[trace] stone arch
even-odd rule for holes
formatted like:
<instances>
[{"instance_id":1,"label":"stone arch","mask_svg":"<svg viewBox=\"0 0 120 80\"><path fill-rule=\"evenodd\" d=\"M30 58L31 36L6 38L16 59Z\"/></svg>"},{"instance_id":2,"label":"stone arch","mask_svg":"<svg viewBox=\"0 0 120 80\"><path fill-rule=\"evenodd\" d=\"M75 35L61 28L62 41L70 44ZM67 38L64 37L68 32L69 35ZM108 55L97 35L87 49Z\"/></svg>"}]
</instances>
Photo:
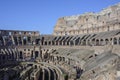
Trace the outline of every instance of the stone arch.
<instances>
[{"instance_id":1,"label":"stone arch","mask_svg":"<svg viewBox=\"0 0 120 80\"><path fill-rule=\"evenodd\" d=\"M49 75L50 77L48 70L46 69L44 69L44 75L43 73L44 77L44 80L49 80Z\"/></svg>"},{"instance_id":2,"label":"stone arch","mask_svg":"<svg viewBox=\"0 0 120 80\"><path fill-rule=\"evenodd\" d=\"M36 45L39 45L40 43L40 39L36 39L35 41Z\"/></svg>"},{"instance_id":3,"label":"stone arch","mask_svg":"<svg viewBox=\"0 0 120 80\"><path fill-rule=\"evenodd\" d=\"M59 57L57 55L57 59L59 62Z\"/></svg>"},{"instance_id":4,"label":"stone arch","mask_svg":"<svg viewBox=\"0 0 120 80\"><path fill-rule=\"evenodd\" d=\"M29 44L30 42L31 44L31 37L29 35L27 39Z\"/></svg>"},{"instance_id":5,"label":"stone arch","mask_svg":"<svg viewBox=\"0 0 120 80\"><path fill-rule=\"evenodd\" d=\"M62 61L62 57L60 55L59 57L59 61Z\"/></svg>"},{"instance_id":6,"label":"stone arch","mask_svg":"<svg viewBox=\"0 0 120 80\"><path fill-rule=\"evenodd\" d=\"M6 62L7 58L7 55L5 51L3 50L5 49L1 49L2 56L3 64L5 60Z\"/></svg>"},{"instance_id":7,"label":"stone arch","mask_svg":"<svg viewBox=\"0 0 120 80\"><path fill-rule=\"evenodd\" d=\"M50 75L50 80L57 80L55 78L55 74L53 70L54 69L49 68L51 76Z\"/></svg>"},{"instance_id":8,"label":"stone arch","mask_svg":"<svg viewBox=\"0 0 120 80\"><path fill-rule=\"evenodd\" d=\"M56 42L52 41L52 45L55 45L55 43Z\"/></svg>"},{"instance_id":9,"label":"stone arch","mask_svg":"<svg viewBox=\"0 0 120 80\"><path fill-rule=\"evenodd\" d=\"M104 40L102 39L100 39L100 45L103 45L104 44Z\"/></svg>"},{"instance_id":10,"label":"stone arch","mask_svg":"<svg viewBox=\"0 0 120 80\"><path fill-rule=\"evenodd\" d=\"M26 45L27 43L27 37L23 37L23 44Z\"/></svg>"},{"instance_id":11,"label":"stone arch","mask_svg":"<svg viewBox=\"0 0 120 80\"><path fill-rule=\"evenodd\" d=\"M23 54L21 50L20 53L19 58L22 59L23 59Z\"/></svg>"},{"instance_id":12,"label":"stone arch","mask_svg":"<svg viewBox=\"0 0 120 80\"><path fill-rule=\"evenodd\" d=\"M115 38L117 37L113 38L113 44L116 45L117 45L117 38Z\"/></svg>"},{"instance_id":13,"label":"stone arch","mask_svg":"<svg viewBox=\"0 0 120 80\"><path fill-rule=\"evenodd\" d=\"M105 39L106 46L109 42L109 39Z\"/></svg>"},{"instance_id":14,"label":"stone arch","mask_svg":"<svg viewBox=\"0 0 120 80\"><path fill-rule=\"evenodd\" d=\"M45 41L45 45L47 45L47 41Z\"/></svg>"},{"instance_id":15,"label":"stone arch","mask_svg":"<svg viewBox=\"0 0 120 80\"><path fill-rule=\"evenodd\" d=\"M42 46L43 45L44 39L44 37L42 37L41 42Z\"/></svg>"},{"instance_id":16,"label":"stone arch","mask_svg":"<svg viewBox=\"0 0 120 80\"><path fill-rule=\"evenodd\" d=\"M33 49L31 52L31 58L35 57L34 56L33 53Z\"/></svg>"},{"instance_id":17,"label":"stone arch","mask_svg":"<svg viewBox=\"0 0 120 80\"><path fill-rule=\"evenodd\" d=\"M63 61L65 61L65 57L63 57Z\"/></svg>"},{"instance_id":18,"label":"stone arch","mask_svg":"<svg viewBox=\"0 0 120 80\"><path fill-rule=\"evenodd\" d=\"M95 39L94 37L91 41L92 45L95 45Z\"/></svg>"},{"instance_id":19,"label":"stone arch","mask_svg":"<svg viewBox=\"0 0 120 80\"><path fill-rule=\"evenodd\" d=\"M35 51L35 57L36 59L39 55L39 51Z\"/></svg>"},{"instance_id":20,"label":"stone arch","mask_svg":"<svg viewBox=\"0 0 120 80\"><path fill-rule=\"evenodd\" d=\"M52 44L50 40L48 43L48 45L51 45Z\"/></svg>"},{"instance_id":21,"label":"stone arch","mask_svg":"<svg viewBox=\"0 0 120 80\"><path fill-rule=\"evenodd\" d=\"M99 44L99 39L96 39L96 44L97 46L101 44Z\"/></svg>"},{"instance_id":22,"label":"stone arch","mask_svg":"<svg viewBox=\"0 0 120 80\"><path fill-rule=\"evenodd\" d=\"M41 67L40 71L39 80L43 80L43 73L44 75L43 70Z\"/></svg>"}]
</instances>

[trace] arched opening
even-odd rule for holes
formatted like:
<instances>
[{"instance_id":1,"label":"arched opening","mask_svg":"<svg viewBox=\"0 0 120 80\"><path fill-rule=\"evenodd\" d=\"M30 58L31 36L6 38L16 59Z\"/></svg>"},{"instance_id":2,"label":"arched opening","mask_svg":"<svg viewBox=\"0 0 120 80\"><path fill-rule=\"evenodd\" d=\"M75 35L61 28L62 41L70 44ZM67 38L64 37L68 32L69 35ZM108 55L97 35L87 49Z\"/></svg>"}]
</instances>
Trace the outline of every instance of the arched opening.
<instances>
[{"instance_id":1,"label":"arched opening","mask_svg":"<svg viewBox=\"0 0 120 80\"><path fill-rule=\"evenodd\" d=\"M82 43L84 45L86 45L86 40L83 40Z\"/></svg>"},{"instance_id":2,"label":"arched opening","mask_svg":"<svg viewBox=\"0 0 120 80\"><path fill-rule=\"evenodd\" d=\"M28 37L28 43L31 43L31 37Z\"/></svg>"},{"instance_id":3,"label":"arched opening","mask_svg":"<svg viewBox=\"0 0 120 80\"><path fill-rule=\"evenodd\" d=\"M64 80L68 80L68 75L66 73L64 76Z\"/></svg>"},{"instance_id":4,"label":"arched opening","mask_svg":"<svg viewBox=\"0 0 120 80\"><path fill-rule=\"evenodd\" d=\"M63 57L63 61L65 61L65 57Z\"/></svg>"},{"instance_id":5,"label":"arched opening","mask_svg":"<svg viewBox=\"0 0 120 80\"><path fill-rule=\"evenodd\" d=\"M55 44L53 40L52 43L53 46Z\"/></svg>"},{"instance_id":6,"label":"arched opening","mask_svg":"<svg viewBox=\"0 0 120 80\"><path fill-rule=\"evenodd\" d=\"M92 45L95 45L95 39L96 38L92 39Z\"/></svg>"},{"instance_id":7,"label":"arched opening","mask_svg":"<svg viewBox=\"0 0 120 80\"><path fill-rule=\"evenodd\" d=\"M73 40L72 42L71 40L69 45L72 46L74 45Z\"/></svg>"},{"instance_id":8,"label":"arched opening","mask_svg":"<svg viewBox=\"0 0 120 80\"><path fill-rule=\"evenodd\" d=\"M51 45L51 41L50 42L49 40L48 45Z\"/></svg>"},{"instance_id":9,"label":"arched opening","mask_svg":"<svg viewBox=\"0 0 120 80\"><path fill-rule=\"evenodd\" d=\"M69 45L69 41L67 41L67 45Z\"/></svg>"},{"instance_id":10,"label":"arched opening","mask_svg":"<svg viewBox=\"0 0 120 80\"><path fill-rule=\"evenodd\" d=\"M57 59L59 62L59 57L57 55Z\"/></svg>"},{"instance_id":11,"label":"arched opening","mask_svg":"<svg viewBox=\"0 0 120 80\"><path fill-rule=\"evenodd\" d=\"M39 52L37 51L35 51L35 58L37 58L39 54Z\"/></svg>"},{"instance_id":12,"label":"arched opening","mask_svg":"<svg viewBox=\"0 0 120 80\"><path fill-rule=\"evenodd\" d=\"M54 79L55 77L53 70L52 70L49 68L51 76L50 74L50 80L56 80Z\"/></svg>"},{"instance_id":13,"label":"arched opening","mask_svg":"<svg viewBox=\"0 0 120 80\"><path fill-rule=\"evenodd\" d=\"M96 40L96 45L99 46L99 39Z\"/></svg>"},{"instance_id":14,"label":"arched opening","mask_svg":"<svg viewBox=\"0 0 120 80\"><path fill-rule=\"evenodd\" d=\"M63 45L65 45L65 41L63 41Z\"/></svg>"},{"instance_id":15,"label":"arched opening","mask_svg":"<svg viewBox=\"0 0 120 80\"><path fill-rule=\"evenodd\" d=\"M100 41L100 45L104 45L104 42L103 44L104 40L102 38Z\"/></svg>"},{"instance_id":16,"label":"arched opening","mask_svg":"<svg viewBox=\"0 0 120 80\"><path fill-rule=\"evenodd\" d=\"M19 46L20 45L22 45L22 42L21 37L18 37Z\"/></svg>"},{"instance_id":17,"label":"arched opening","mask_svg":"<svg viewBox=\"0 0 120 80\"><path fill-rule=\"evenodd\" d=\"M39 80L43 80L43 72L41 68L40 71Z\"/></svg>"},{"instance_id":18,"label":"arched opening","mask_svg":"<svg viewBox=\"0 0 120 80\"><path fill-rule=\"evenodd\" d=\"M56 45L58 45L58 41L56 41Z\"/></svg>"},{"instance_id":19,"label":"arched opening","mask_svg":"<svg viewBox=\"0 0 120 80\"><path fill-rule=\"evenodd\" d=\"M47 45L47 41L45 41L45 45Z\"/></svg>"},{"instance_id":20,"label":"arched opening","mask_svg":"<svg viewBox=\"0 0 120 80\"><path fill-rule=\"evenodd\" d=\"M23 54L21 50L20 53L19 58L22 59L23 59Z\"/></svg>"},{"instance_id":21,"label":"arched opening","mask_svg":"<svg viewBox=\"0 0 120 80\"><path fill-rule=\"evenodd\" d=\"M41 43L43 46L44 38L44 37L42 37Z\"/></svg>"},{"instance_id":22,"label":"arched opening","mask_svg":"<svg viewBox=\"0 0 120 80\"><path fill-rule=\"evenodd\" d=\"M59 45L62 45L62 41L59 41Z\"/></svg>"},{"instance_id":23,"label":"arched opening","mask_svg":"<svg viewBox=\"0 0 120 80\"><path fill-rule=\"evenodd\" d=\"M45 68L44 70L44 76L45 76L44 80L49 80L49 74L47 70Z\"/></svg>"},{"instance_id":24,"label":"arched opening","mask_svg":"<svg viewBox=\"0 0 120 80\"><path fill-rule=\"evenodd\" d=\"M31 52L31 58L35 57L33 55L33 49Z\"/></svg>"},{"instance_id":25,"label":"arched opening","mask_svg":"<svg viewBox=\"0 0 120 80\"><path fill-rule=\"evenodd\" d=\"M15 46L16 45L18 45L17 37L14 37Z\"/></svg>"},{"instance_id":26,"label":"arched opening","mask_svg":"<svg viewBox=\"0 0 120 80\"><path fill-rule=\"evenodd\" d=\"M23 44L26 45L27 43L27 37L23 37Z\"/></svg>"},{"instance_id":27,"label":"arched opening","mask_svg":"<svg viewBox=\"0 0 120 80\"><path fill-rule=\"evenodd\" d=\"M113 44L116 45L117 45L117 38L114 38L113 40Z\"/></svg>"},{"instance_id":28,"label":"arched opening","mask_svg":"<svg viewBox=\"0 0 120 80\"><path fill-rule=\"evenodd\" d=\"M35 41L36 45L39 45L40 43L40 39L36 39Z\"/></svg>"},{"instance_id":29,"label":"arched opening","mask_svg":"<svg viewBox=\"0 0 120 80\"><path fill-rule=\"evenodd\" d=\"M106 39L105 40L106 45L110 42L108 41L110 40Z\"/></svg>"}]
</instances>

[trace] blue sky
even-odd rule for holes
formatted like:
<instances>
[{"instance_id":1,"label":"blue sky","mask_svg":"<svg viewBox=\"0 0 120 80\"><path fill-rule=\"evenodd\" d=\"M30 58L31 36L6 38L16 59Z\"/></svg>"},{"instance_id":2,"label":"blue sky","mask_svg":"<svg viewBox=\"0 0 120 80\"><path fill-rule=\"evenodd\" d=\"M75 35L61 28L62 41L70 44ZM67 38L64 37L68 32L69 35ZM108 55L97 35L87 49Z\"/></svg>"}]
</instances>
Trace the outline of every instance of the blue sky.
<instances>
[{"instance_id":1,"label":"blue sky","mask_svg":"<svg viewBox=\"0 0 120 80\"><path fill-rule=\"evenodd\" d=\"M53 29L58 19L59 18L65 16L75 15L80 14L87 12L98 12L105 8L109 6L117 3L120 2L120 0L0 0L0 29L15 30L29 30L40 31L41 34L51 34L53 31Z\"/></svg>"}]
</instances>

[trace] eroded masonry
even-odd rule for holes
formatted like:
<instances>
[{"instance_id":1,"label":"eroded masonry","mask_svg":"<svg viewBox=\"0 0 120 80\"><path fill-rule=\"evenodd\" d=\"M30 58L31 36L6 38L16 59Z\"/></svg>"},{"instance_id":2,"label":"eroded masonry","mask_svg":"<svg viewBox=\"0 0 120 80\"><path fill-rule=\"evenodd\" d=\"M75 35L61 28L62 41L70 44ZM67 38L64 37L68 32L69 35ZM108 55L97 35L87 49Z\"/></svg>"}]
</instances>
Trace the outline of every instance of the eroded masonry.
<instances>
[{"instance_id":1,"label":"eroded masonry","mask_svg":"<svg viewBox=\"0 0 120 80\"><path fill-rule=\"evenodd\" d=\"M120 4L116 4L105 9L98 13L87 13L80 15L59 18L55 26L53 34L49 35L42 35L37 31L30 31L4 30L0 30L0 80L120 80Z\"/></svg>"}]
</instances>

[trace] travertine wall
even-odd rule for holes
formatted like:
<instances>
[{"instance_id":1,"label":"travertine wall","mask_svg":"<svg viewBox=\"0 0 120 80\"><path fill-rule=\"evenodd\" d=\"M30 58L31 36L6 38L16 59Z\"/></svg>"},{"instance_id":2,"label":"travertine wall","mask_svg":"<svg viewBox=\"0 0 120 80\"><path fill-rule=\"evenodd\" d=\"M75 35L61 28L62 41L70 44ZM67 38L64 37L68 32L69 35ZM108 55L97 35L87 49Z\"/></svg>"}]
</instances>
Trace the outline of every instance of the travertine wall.
<instances>
[{"instance_id":1,"label":"travertine wall","mask_svg":"<svg viewBox=\"0 0 120 80\"><path fill-rule=\"evenodd\" d=\"M55 26L53 34L56 35L76 35L80 34L93 33L103 32L108 31L115 30L120 28L120 3L109 7L105 9L104 9L98 13L87 13L80 15L70 16L59 18Z\"/></svg>"}]
</instances>

